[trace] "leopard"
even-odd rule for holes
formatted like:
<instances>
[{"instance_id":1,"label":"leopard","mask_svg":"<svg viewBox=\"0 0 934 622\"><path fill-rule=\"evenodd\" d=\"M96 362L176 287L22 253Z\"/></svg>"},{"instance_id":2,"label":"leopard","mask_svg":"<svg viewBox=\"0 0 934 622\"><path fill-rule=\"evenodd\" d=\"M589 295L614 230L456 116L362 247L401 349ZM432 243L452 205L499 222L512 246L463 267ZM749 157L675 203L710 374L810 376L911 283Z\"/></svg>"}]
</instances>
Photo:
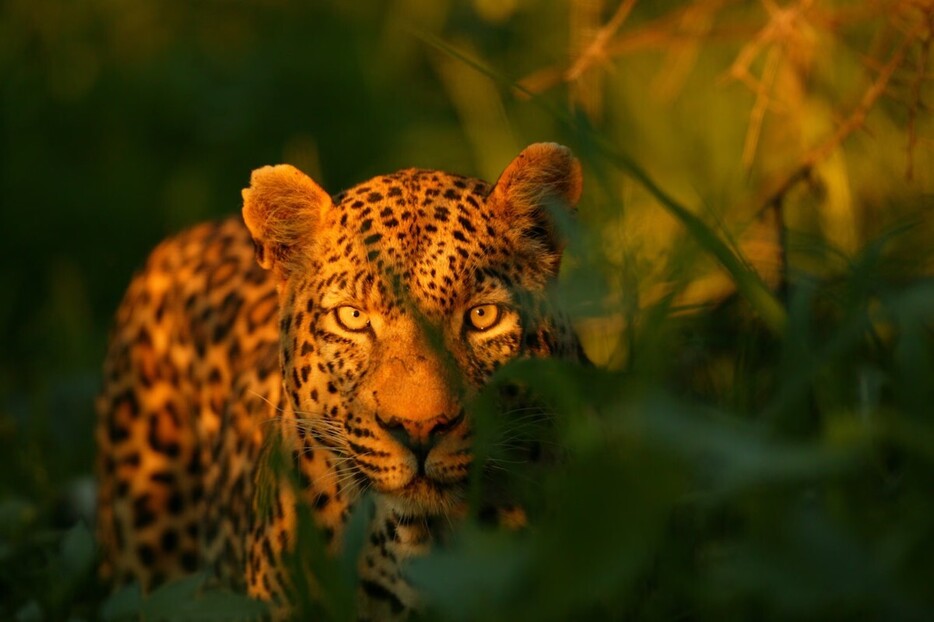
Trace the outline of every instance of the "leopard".
<instances>
[{"instance_id":1,"label":"leopard","mask_svg":"<svg viewBox=\"0 0 934 622\"><path fill-rule=\"evenodd\" d=\"M468 404L509 361L536 358L578 359L583 354L570 322L553 295L566 242L561 220L574 214L582 191L582 167L570 149L553 142L530 145L508 164L495 183L436 170L412 168L373 178L332 196L297 167L282 163L253 170L239 216L195 226L161 242L132 279L118 310L105 356L96 430L98 493L96 531L101 550L100 576L114 587L137 582L145 594L178 577L206 570L220 583L287 612L295 582L286 562L296 551L300 516L307 512L331 555L340 550L350 515L367 498L371 504L357 566L357 616L361 620L405 619L424 606L422 595L406 574L406 564L433 549L432 521L453 524L468 513L467 485L474 465L474 424ZM499 515L518 525L525 520L521 508L503 506ZM290 469L270 468L274 452Z\"/></svg>"}]
</instances>

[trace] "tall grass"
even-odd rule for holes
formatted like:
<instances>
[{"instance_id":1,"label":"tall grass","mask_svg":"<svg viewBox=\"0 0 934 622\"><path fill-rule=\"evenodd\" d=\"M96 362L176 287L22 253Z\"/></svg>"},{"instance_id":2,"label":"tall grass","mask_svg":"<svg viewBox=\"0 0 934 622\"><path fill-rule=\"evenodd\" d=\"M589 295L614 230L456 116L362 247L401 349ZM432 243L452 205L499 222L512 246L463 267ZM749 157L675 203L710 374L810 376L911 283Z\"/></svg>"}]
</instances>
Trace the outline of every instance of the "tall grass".
<instances>
[{"instance_id":1,"label":"tall grass","mask_svg":"<svg viewBox=\"0 0 934 622\"><path fill-rule=\"evenodd\" d=\"M0 272L11 303L0 311L6 341L0 378L0 617L22 620L225 619L257 613L256 603L206 587L200 574L142 597L133 586L112 596L94 579L95 545L86 527L92 395L106 320L131 268L165 229L236 209L237 192L251 167L293 155L334 190L373 173L415 164L494 176L525 142L554 139L574 147L588 175L579 217L562 224L570 244L554 299L575 321L594 366L523 360L504 367L473 407L483 454L502 460L504 481L529 512L529 528L506 533L469 518L451 541L409 568L428 599L424 619L928 619L931 613L934 539L934 314L931 117L923 113L930 98L931 9L920 2L790 3L666 2L519 3L399 2L354 9L341 4L183 8L164 13L145 1L135 18L155 35L135 43L124 16L101 4L82 13L56 0L42 0L32 14L15 4L2 9L11 37L0 58L12 79L2 87L10 116L37 109L31 137L11 126L2 187L16 205L39 205L75 235L59 238L43 229L30 244L25 210L5 211L11 256L34 267ZM353 563L365 531L365 509L351 523L347 552L328 559L308 519L302 522L303 560L330 588L322 600L300 590L299 605L315 617L348 620L354 609ZM62 173L63 200L39 174L58 160L61 133L91 145L90 126L106 138L100 161L71 156L76 173ZM500 388L518 384L537 397L547 417L504 419L494 406ZM516 436L554 448L555 460L542 464L512 464L507 447ZM83 230L75 216L91 202L101 226ZM246 154L230 155L225 131L243 139ZM126 128L98 118L98 109L126 115ZM62 64L65 57L91 63L68 78ZM168 132L176 137L153 150L135 146ZM329 107L323 91L339 98L344 87L355 96ZM336 66L330 74L322 63L325 42ZM100 231L118 240L102 255ZM52 24L67 22L75 28L50 37ZM306 40L314 24L323 24L319 43ZM28 65L30 43L45 51ZM380 123L360 121L372 110ZM38 17L70 14L64 22Z\"/></svg>"}]
</instances>

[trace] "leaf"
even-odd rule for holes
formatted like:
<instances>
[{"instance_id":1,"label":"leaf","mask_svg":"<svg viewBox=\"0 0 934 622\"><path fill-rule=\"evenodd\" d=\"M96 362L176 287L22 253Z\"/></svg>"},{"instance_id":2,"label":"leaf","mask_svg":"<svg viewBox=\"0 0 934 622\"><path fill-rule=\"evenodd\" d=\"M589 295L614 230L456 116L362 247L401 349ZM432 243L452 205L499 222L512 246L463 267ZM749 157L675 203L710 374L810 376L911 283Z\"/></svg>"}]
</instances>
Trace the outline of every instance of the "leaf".
<instances>
[{"instance_id":1,"label":"leaf","mask_svg":"<svg viewBox=\"0 0 934 622\"><path fill-rule=\"evenodd\" d=\"M84 578L91 573L96 558L95 543L91 533L83 522L78 522L64 534L60 549L60 559L66 579L73 580Z\"/></svg>"},{"instance_id":2,"label":"leaf","mask_svg":"<svg viewBox=\"0 0 934 622\"><path fill-rule=\"evenodd\" d=\"M168 583L157 589L142 602L141 612L144 619L153 621L246 620L257 618L267 612L266 604L221 588L203 590L207 577L206 573L197 573Z\"/></svg>"},{"instance_id":3,"label":"leaf","mask_svg":"<svg viewBox=\"0 0 934 622\"><path fill-rule=\"evenodd\" d=\"M459 620L480 620L492 614L517 587L517 583L528 574L531 560L531 550L529 546L505 535L482 531L474 527L464 527L451 549L433 552L426 557L413 559L407 564L407 574L423 591L430 604L444 614L444 619Z\"/></svg>"},{"instance_id":4,"label":"leaf","mask_svg":"<svg viewBox=\"0 0 934 622\"><path fill-rule=\"evenodd\" d=\"M140 587L138 583L134 583L127 585L112 594L105 600L100 609L100 618L106 622L115 622L123 620L135 620L139 618L142 600L142 596Z\"/></svg>"}]
</instances>

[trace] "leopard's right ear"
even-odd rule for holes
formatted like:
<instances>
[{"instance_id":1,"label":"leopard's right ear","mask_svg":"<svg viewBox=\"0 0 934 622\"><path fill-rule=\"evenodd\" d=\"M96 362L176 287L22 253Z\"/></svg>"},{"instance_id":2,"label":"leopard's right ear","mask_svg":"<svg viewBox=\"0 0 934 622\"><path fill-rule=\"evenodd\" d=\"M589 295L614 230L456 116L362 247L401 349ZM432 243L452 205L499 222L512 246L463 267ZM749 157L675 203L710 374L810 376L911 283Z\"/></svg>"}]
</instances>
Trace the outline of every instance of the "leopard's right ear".
<instances>
[{"instance_id":1,"label":"leopard's right ear","mask_svg":"<svg viewBox=\"0 0 934 622\"><path fill-rule=\"evenodd\" d=\"M324 212L332 203L330 196L306 175L291 165L283 164L275 166L267 166L253 171L249 188L242 190L243 201L242 216L254 240L257 261L264 268L273 270L279 279L285 279L291 271L300 264L304 253L310 246Z\"/></svg>"}]
</instances>

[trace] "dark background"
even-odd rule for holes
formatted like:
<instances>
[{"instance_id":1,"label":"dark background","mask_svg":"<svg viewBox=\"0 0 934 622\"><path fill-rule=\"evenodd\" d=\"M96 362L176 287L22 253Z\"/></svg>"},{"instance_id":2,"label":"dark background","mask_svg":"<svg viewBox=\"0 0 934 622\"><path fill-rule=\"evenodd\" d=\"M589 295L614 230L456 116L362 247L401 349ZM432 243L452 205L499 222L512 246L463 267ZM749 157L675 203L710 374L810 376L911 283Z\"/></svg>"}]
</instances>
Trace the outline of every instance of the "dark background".
<instances>
[{"instance_id":1,"label":"dark background","mask_svg":"<svg viewBox=\"0 0 934 622\"><path fill-rule=\"evenodd\" d=\"M251 169L270 163L293 162L333 193L373 175L413 165L494 179L525 144L545 139L569 144L582 159L588 179L564 292L591 355L610 377L556 372L571 396L565 408L604 411L616 443L584 447L578 475L552 483L559 494L580 493L579 504L601 504L606 518L588 533L557 519L529 552L609 569L605 583L577 585L561 572L540 577L540 593L511 574L493 607L505 617L518 602L539 602L539 616L646 617L676 615L846 616L862 610L895 617L920 615L931 601L914 577L933 571L917 552L934 550L930 497L933 428L930 421L934 159L931 102L931 9L903 2L732 4L713 1L630 3L529 0L403 0L374 2L3 0L0 7L0 482L0 615L99 615L100 593L84 587L49 596L63 529L87 520L93 453L93 405L110 318L132 273L157 241L189 224L237 212ZM707 233L747 260L739 269L765 276L787 323L776 323L738 282L737 272L717 272ZM618 544L619 557L602 558L596 527L655 534ZM779 208L784 234L748 227L765 208ZM470 584L503 561L491 553L456 577ZM713 462L744 482L738 489L714 476L695 480ZM680 313L728 300L728 315ZM769 548L770 534L800 518L804 527L773 538L788 545ZM628 396L664 395L638 408L617 392L624 385ZM626 412L662 412L649 424L634 422ZM848 455L842 466L824 469L839 449ZM636 502L655 509L644 516L626 512ZM702 511L691 505L713 489ZM821 500L801 514L802 498ZM680 205L699 220L677 216ZM573 424L566 438L581 440Z\"/></svg>"}]
</instances>

